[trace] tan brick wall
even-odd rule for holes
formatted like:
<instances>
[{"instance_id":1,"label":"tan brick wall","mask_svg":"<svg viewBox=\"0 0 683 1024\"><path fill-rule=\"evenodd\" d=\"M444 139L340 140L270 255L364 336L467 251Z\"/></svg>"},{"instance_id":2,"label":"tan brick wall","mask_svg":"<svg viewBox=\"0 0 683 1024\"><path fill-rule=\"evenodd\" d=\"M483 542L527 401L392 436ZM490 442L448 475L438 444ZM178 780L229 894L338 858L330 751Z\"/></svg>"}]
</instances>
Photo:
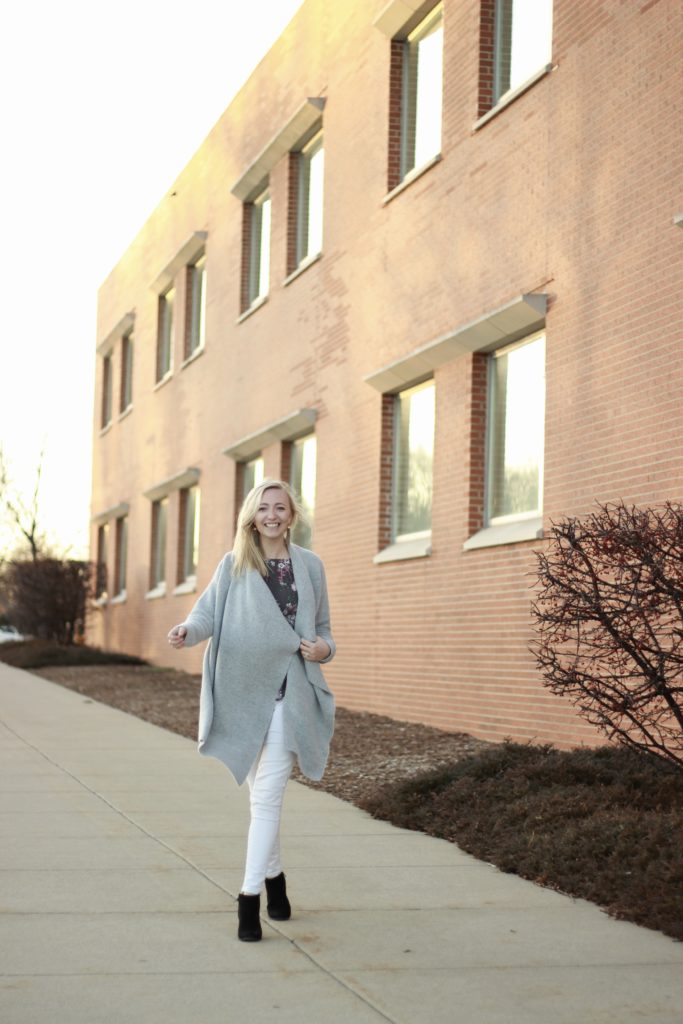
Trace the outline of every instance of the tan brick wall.
<instances>
[{"instance_id":1,"label":"tan brick wall","mask_svg":"<svg viewBox=\"0 0 683 1024\"><path fill-rule=\"evenodd\" d=\"M99 292L98 339L105 337L128 310L136 311L133 410L100 436L102 359L98 361L92 513L129 502L128 601L93 613L92 640L197 671L202 652L172 653L165 632L189 612L194 595L172 595L147 601L151 508L143 491L190 466L200 469L201 519L198 578L201 589L233 539L237 468L221 449L301 407L317 409L318 462L315 546L326 563L339 653L328 674L340 704L488 736L591 743L595 735L575 714L543 688L528 652L533 543L462 552L463 542L482 524L486 359L464 355L437 369L433 550L431 557L375 566L379 538L387 537L386 400L362 378L429 341L529 291L548 292L545 520L588 510L596 499L650 502L682 497L683 231L671 222L683 207L681 117L683 7L675 0L652 3L556 0L553 56L556 68L476 132L472 126L484 107L480 62L486 13L476 0L445 0L443 159L385 204L387 185L391 43L371 25L385 1L336 4L307 0L122 258ZM239 324L244 212L229 188L308 97L325 95L325 213L323 257L283 287L291 263L290 170L287 155L272 169L271 291L264 305ZM173 377L155 390L157 297L150 285L194 231L207 231L207 331L205 351L182 368L182 332L176 329ZM286 446L276 443L263 451L267 475L285 473ZM168 566L177 550L179 495L169 498ZM121 343L114 344L113 370L118 382Z\"/></svg>"}]
</instances>

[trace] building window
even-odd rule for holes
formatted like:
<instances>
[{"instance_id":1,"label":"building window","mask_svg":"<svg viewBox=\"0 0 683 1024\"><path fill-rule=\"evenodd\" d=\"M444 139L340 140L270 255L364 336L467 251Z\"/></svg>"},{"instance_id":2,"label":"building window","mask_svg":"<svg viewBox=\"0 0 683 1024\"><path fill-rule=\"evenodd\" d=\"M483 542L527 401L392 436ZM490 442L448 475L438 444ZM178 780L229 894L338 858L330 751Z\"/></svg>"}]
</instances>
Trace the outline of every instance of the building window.
<instances>
[{"instance_id":1,"label":"building window","mask_svg":"<svg viewBox=\"0 0 683 1024\"><path fill-rule=\"evenodd\" d=\"M107 556L108 540L108 523L98 526L97 541L97 554L96 567L95 590L95 599L104 601L107 597L107 568L108 560Z\"/></svg>"},{"instance_id":2,"label":"building window","mask_svg":"<svg viewBox=\"0 0 683 1024\"><path fill-rule=\"evenodd\" d=\"M131 406L132 402L133 347L133 334L130 332L122 338L121 357L121 376L120 399L120 412L123 412Z\"/></svg>"},{"instance_id":3,"label":"building window","mask_svg":"<svg viewBox=\"0 0 683 1024\"><path fill-rule=\"evenodd\" d=\"M199 489L196 485L180 490L178 565L177 580L179 584L195 580L198 561L199 531Z\"/></svg>"},{"instance_id":4,"label":"building window","mask_svg":"<svg viewBox=\"0 0 683 1024\"><path fill-rule=\"evenodd\" d=\"M196 351L203 348L205 343L206 297L206 257L202 254L196 261L187 268L187 286L186 290L187 302L187 318L184 347L184 359L188 358Z\"/></svg>"},{"instance_id":5,"label":"building window","mask_svg":"<svg viewBox=\"0 0 683 1024\"><path fill-rule=\"evenodd\" d=\"M487 479L487 522L492 525L518 519L539 517L542 508L545 389L545 335L539 334L493 353L489 358L489 385L487 422L488 436Z\"/></svg>"},{"instance_id":6,"label":"building window","mask_svg":"<svg viewBox=\"0 0 683 1024\"><path fill-rule=\"evenodd\" d=\"M104 356L103 361L102 390L101 417L101 424L102 430L111 423L112 417L113 391L112 360L112 354L110 353Z\"/></svg>"},{"instance_id":7,"label":"building window","mask_svg":"<svg viewBox=\"0 0 683 1024\"><path fill-rule=\"evenodd\" d=\"M246 203L244 209L244 228L245 232L242 310L246 310L268 294L270 279L271 200L268 189L264 189L250 203Z\"/></svg>"},{"instance_id":8,"label":"building window","mask_svg":"<svg viewBox=\"0 0 683 1024\"><path fill-rule=\"evenodd\" d=\"M393 512L392 532L394 541L426 536L431 531L434 435L435 423L435 388L433 380L398 393L394 402L394 448L392 508Z\"/></svg>"},{"instance_id":9,"label":"building window","mask_svg":"<svg viewBox=\"0 0 683 1024\"><path fill-rule=\"evenodd\" d=\"M482 0L480 32L480 92L479 115L483 116L489 109L504 100L507 95L521 86L550 63L552 58L553 0Z\"/></svg>"},{"instance_id":10,"label":"building window","mask_svg":"<svg viewBox=\"0 0 683 1024\"><path fill-rule=\"evenodd\" d=\"M389 164L389 190L395 188L410 172L423 166L440 154L443 86L443 8L439 3L407 36L392 40L390 83Z\"/></svg>"},{"instance_id":11,"label":"building window","mask_svg":"<svg viewBox=\"0 0 683 1024\"><path fill-rule=\"evenodd\" d=\"M310 548L312 543L316 490L317 439L313 433L291 442L290 463L290 484L300 500L306 516L307 523L299 522L292 534L292 540L298 545Z\"/></svg>"},{"instance_id":12,"label":"building window","mask_svg":"<svg viewBox=\"0 0 683 1024\"><path fill-rule=\"evenodd\" d=\"M324 158L323 135L321 129L317 131L298 151L291 153L290 178L290 240L288 262L288 271L292 272L298 267L322 252L323 227L324 181Z\"/></svg>"},{"instance_id":13,"label":"building window","mask_svg":"<svg viewBox=\"0 0 683 1024\"><path fill-rule=\"evenodd\" d=\"M162 588L165 584L166 578L166 545L168 498L163 498L152 502L152 525L150 571L150 589Z\"/></svg>"},{"instance_id":14,"label":"building window","mask_svg":"<svg viewBox=\"0 0 683 1024\"><path fill-rule=\"evenodd\" d=\"M260 456L247 462L241 463L241 484L240 505L252 489L263 481L264 477L264 459Z\"/></svg>"},{"instance_id":15,"label":"building window","mask_svg":"<svg viewBox=\"0 0 683 1024\"><path fill-rule=\"evenodd\" d=\"M161 381L171 372L172 358L173 324L173 319L175 292L175 288L169 288L165 293L159 296L158 311L158 326L156 372L156 383Z\"/></svg>"},{"instance_id":16,"label":"building window","mask_svg":"<svg viewBox=\"0 0 683 1024\"><path fill-rule=\"evenodd\" d=\"M128 516L122 516L116 519L115 548L115 569L114 590L115 596L121 596L125 594L126 590L127 541L128 541Z\"/></svg>"}]
</instances>

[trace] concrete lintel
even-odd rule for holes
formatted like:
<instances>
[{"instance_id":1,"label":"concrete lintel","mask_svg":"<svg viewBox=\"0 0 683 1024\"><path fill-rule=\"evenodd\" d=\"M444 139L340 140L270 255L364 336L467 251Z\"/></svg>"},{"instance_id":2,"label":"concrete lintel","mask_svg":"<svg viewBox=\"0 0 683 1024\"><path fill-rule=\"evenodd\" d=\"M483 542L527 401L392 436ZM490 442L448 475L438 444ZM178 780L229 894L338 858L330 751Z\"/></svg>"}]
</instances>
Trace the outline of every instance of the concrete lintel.
<instances>
[{"instance_id":1,"label":"concrete lintel","mask_svg":"<svg viewBox=\"0 0 683 1024\"><path fill-rule=\"evenodd\" d=\"M164 497L171 492L178 489L190 487L198 482L200 475L200 469L193 467L188 467L180 472L155 484L147 490L143 492L144 496L152 502Z\"/></svg>"},{"instance_id":2,"label":"concrete lintel","mask_svg":"<svg viewBox=\"0 0 683 1024\"><path fill-rule=\"evenodd\" d=\"M272 139L232 186L231 192L244 203L260 185L285 153L296 146L321 117L326 101L324 97L308 97L290 119Z\"/></svg>"},{"instance_id":3,"label":"concrete lintel","mask_svg":"<svg viewBox=\"0 0 683 1024\"><path fill-rule=\"evenodd\" d=\"M441 366L464 353L492 351L504 344L510 343L543 326L546 313L548 296L544 293L526 293L477 319L439 337L365 377L365 382L382 393L391 393L411 385L428 376Z\"/></svg>"},{"instance_id":4,"label":"concrete lintel","mask_svg":"<svg viewBox=\"0 0 683 1024\"><path fill-rule=\"evenodd\" d=\"M152 291L161 294L172 285L176 275L182 267L189 264L199 256L204 248L209 233L205 231L195 231L180 248L172 259L150 285Z\"/></svg>"},{"instance_id":5,"label":"concrete lintel","mask_svg":"<svg viewBox=\"0 0 683 1024\"><path fill-rule=\"evenodd\" d=\"M673 224L683 228L683 213L678 213L680 214L675 215L673 219Z\"/></svg>"},{"instance_id":6,"label":"concrete lintel","mask_svg":"<svg viewBox=\"0 0 683 1024\"><path fill-rule=\"evenodd\" d=\"M126 334L133 328L135 319L135 311L129 311L123 315L120 319L101 341L97 343L96 350L100 353Z\"/></svg>"},{"instance_id":7,"label":"concrete lintel","mask_svg":"<svg viewBox=\"0 0 683 1024\"><path fill-rule=\"evenodd\" d=\"M430 2L430 0L390 0L376 17L373 23L374 27L390 39L407 35L423 17L427 15L431 9L439 6L438 2Z\"/></svg>"},{"instance_id":8,"label":"concrete lintel","mask_svg":"<svg viewBox=\"0 0 683 1024\"><path fill-rule=\"evenodd\" d=\"M309 408L305 408L296 411L243 438L223 449L222 454L227 455L237 461L246 461L258 455L265 447L278 441L293 440L311 432L314 427L317 416L317 410Z\"/></svg>"},{"instance_id":9,"label":"concrete lintel","mask_svg":"<svg viewBox=\"0 0 683 1024\"><path fill-rule=\"evenodd\" d=\"M125 502L121 502L91 516L91 523L98 525L102 525L106 522L127 515L129 511L129 504Z\"/></svg>"}]
</instances>

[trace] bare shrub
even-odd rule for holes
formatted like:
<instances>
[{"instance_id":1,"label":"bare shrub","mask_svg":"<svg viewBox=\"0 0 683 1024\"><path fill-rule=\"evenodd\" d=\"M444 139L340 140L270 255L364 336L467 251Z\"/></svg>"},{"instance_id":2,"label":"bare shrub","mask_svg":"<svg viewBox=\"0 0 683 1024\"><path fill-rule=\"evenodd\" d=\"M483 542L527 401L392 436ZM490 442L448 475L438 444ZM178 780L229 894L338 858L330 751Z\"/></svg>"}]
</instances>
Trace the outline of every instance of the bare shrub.
<instances>
[{"instance_id":1,"label":"bare shrub","mask_svg":"<svg viewBox=\"0 0 683 1024\"><path fill-rule=\"evenodd\" d=\"M71 644L84 633L87 603L91 588L92 566L88 562L39 557L35 560L15 560L5 564L2 581L10 619L21 633L62 644Z\"/></svg>"},{"instance_id":2,"label":"bare shrub","mask_svg":"<svg viewBox=\"0 0 683 1024\"><path fill-rule=\"evenodd\" d=\"M622 502L598 506L598 511L582 519L570 518L552 526L549 547L537 555L537 579L541 590L533 609L537 635L531 646L546 684L553 693L569 698L581 714L609 738L655 755L683 769L683 507L669 502L658 508L628 507Z\"/></svg>"}]
</instances>

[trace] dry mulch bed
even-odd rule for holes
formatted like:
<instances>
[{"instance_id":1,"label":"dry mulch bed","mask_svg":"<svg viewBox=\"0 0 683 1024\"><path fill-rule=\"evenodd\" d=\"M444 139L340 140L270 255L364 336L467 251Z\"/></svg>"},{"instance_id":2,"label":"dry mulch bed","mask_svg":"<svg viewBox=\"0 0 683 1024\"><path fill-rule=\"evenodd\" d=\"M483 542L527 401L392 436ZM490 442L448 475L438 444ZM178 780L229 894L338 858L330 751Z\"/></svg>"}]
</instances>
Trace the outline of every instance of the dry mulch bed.
<instances>
[{"instance_id":1,"label":"dry mulch bed","mask_svg":"<svg viewBox=\"0 0 683 1024\"><path fill-rule=\"evenodd\" d=\"M450 734L427 726L396 721L383 716L339 709L328 769L322 783L306 783L329 792L399 826L418 830L455 842L464 849L506 871L569 894L591 900L612 914L683 939L683 774L652 758L614 747L557 751L550 747L513 744L489 744L464 734ZM29 644L0 646L0 659L23 667L81 693L190 738L195 738L200 677L142 664L108 664L106 653L79 649L55 654L61 664L50 666L50 650L31 651ZM32 658L47 667L33 668ZM64 665L71 657L78 665Z\"/></svg>"}]
</instances>

